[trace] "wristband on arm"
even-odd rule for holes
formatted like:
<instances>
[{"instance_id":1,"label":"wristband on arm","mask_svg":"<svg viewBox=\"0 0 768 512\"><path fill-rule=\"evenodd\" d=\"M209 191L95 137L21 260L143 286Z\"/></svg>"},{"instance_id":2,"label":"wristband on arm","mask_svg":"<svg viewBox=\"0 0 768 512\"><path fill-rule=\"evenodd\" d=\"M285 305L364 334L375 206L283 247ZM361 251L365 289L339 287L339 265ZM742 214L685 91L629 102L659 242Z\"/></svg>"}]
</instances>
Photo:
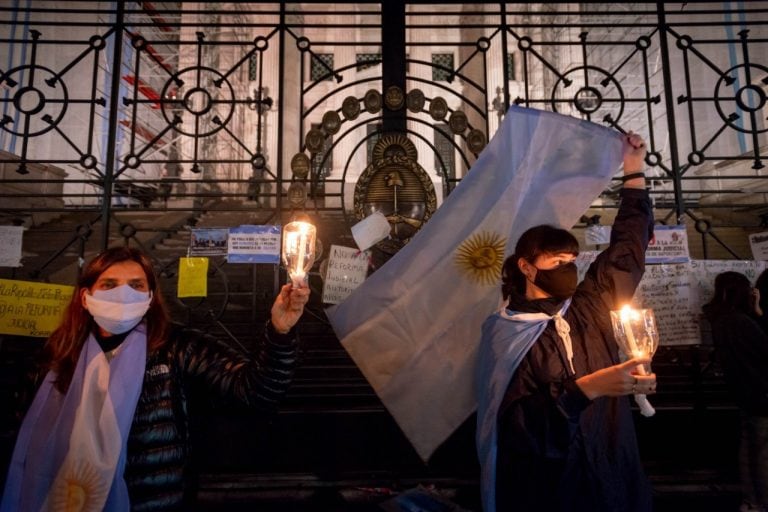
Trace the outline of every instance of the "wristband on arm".
<instances>
[{"instance_id":1,"label":"wristband on arm","mask_svg":"<svg viewBox=\"0 0 768 512\"><path fill-rule=\"evenodd\" d=\"M645 178L645 176L644 172L637 172L622 176L621 180L622 182L623 183L631 180L637 178Z\"/></svg>"}]
</instances>

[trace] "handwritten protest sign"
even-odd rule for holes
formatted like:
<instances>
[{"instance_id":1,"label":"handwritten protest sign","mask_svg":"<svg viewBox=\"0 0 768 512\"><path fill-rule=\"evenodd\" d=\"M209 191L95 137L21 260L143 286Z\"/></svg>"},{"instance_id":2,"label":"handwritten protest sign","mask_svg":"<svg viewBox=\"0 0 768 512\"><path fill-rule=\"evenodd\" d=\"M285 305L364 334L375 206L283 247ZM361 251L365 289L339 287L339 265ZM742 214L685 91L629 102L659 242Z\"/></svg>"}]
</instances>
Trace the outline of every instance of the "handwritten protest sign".
<instances>
[{"instance_id":1,"label":"handwritten protest sign","mask_svg":"<svg viewBox=\"0 0 768 512\"><path fill-rule=\"evenodd\" d=\"M749 235L749 240L754 260L768 260L768 232L762 232Z\"/></svg>"},{"instance_id":2,"label":"handwritten protest sign","mask_svg":"<svg viewBox=\"0 0 768 512\"><path fill-rule=\"evenodd\" d=\"M0 333L25 336L46 337L59 325L64 311L70 300L75 287L63 285L0 279Z\"/></svg>"},{"instance_id":3,"label":"handwritten protest sign","mask_svg":"<svg viewBox=\"0 0 768 512\"><path fill-rule=\"evenodd\" d=\"M702 306L712 299L715 276L726 271L734 271L742 273L753 283L761 272L768 267L768 261L736 260L692 260L685 263L654 264L646 265L644 274L633 298L634 307L653 309L656 318L662 345L678 345L699 344L705 341L702 337L703 332L702 328L706 328L702 314ZM579 272L579 280L582 280L588 267L600 253L596 251L583 251L577 258L576 262Z\"/></svg>"},{"instance_id":4,"label":"handwritten protest sign","mask_svg":"<svg viewBox=\"0 0 768 512\"><path fill-rule=\"evenodd\" d=\"M179 273L177 291L177 297L181 298L188 297L207 297L207 276L209 261L207 257L183 257L179 259Z\"/></svg>"},{"instance_id":5,"label":"handwritten protest sign","mask_svg":"<svg viewBox=\"0 0 768 512\"><path fill-rule=\"evenodd\" d=\"M694 284L691 273L691 264L687 263L673 264L647 265L645 273L636 292L634 300L638 307L653 309L656 319L660 337L660 345L675 345L696 344L700 343L701 301L698 288Z\"/></svg>"},{"instance_id":6,"label":"handwritten protest sign","mask_svg":"<svg viewBox=\"0 0 768 512\"><path fill-rule=\"evenodd\" d=\"M702 306L712 299L715 276L726 271L735 271L744 274L753 284L758 274L765 269L768 262L736 260L692 260L688 263L674 264L648 265L644 276L635 296L637 303L643 307L653 308L657 320L661 345L702 344L702 332L706 325L702 313Z\"/></svg>"},{"instance_id":7,"label":"handwritten protest sign","mask_svg":"<svg viewBox=\"0 0 768 512\"><path fill-rule=\"evenodd\" d=\"M0 226L0 267L21 267L22 245L22 240L24 227L20 226Z\"/></svg>"},{"instance_id":8,"label":"handwritten protest sign","mask_svg":"<svg viewBox=\"0 0 768 512\"><path fill-rule=\"evenodd\" d=\"M369 252L336 245L331 245L326 275L324 283L322 301L328 304L339 304L356 288L365 280L368 268Z\"/></svg>"}]
</instances>

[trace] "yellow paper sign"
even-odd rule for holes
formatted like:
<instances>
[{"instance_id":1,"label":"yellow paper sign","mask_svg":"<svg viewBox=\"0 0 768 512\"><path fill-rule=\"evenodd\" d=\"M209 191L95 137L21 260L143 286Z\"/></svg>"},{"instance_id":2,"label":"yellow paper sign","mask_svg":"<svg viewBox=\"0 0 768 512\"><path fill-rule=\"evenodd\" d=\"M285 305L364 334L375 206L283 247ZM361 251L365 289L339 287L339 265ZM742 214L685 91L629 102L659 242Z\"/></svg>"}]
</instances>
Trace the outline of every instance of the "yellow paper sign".
<instances>
[{"instance_id":1,"label":"yellow paper sign","mask_svg":"<svg viewBox=\"0 0 768 512\"><path fill-rule=\"evenodd\" d=\"M209 261L207 257L182 257L179 261L179 271L177 297L181 298L188 297L207 297L207 276Z\"/></svg>"},{"instance_id":2,"label":"yellow paper sign","mask_svg":"<svg viewBox=\"0 0 768 512\"><path fill-rule=\"evenodd\" d=\"M74 290L73 286L0 279L0 333L25 336L48 337L60 322Z\"/></svg>"}]
</instances>

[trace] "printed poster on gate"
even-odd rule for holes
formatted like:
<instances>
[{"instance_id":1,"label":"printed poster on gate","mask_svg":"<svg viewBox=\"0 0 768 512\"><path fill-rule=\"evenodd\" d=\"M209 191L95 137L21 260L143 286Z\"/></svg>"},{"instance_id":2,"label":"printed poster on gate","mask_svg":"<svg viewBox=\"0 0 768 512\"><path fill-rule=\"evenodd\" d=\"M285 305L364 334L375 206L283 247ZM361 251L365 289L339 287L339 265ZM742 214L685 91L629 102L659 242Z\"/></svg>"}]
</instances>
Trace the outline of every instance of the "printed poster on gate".
<instances>
[{"instance_id":1,"label":"printed poster on gate","mask_svg":"<svg viewBox=\"0 0 768 512\"><path fill-rule=\"evenodd\" d=\"M654 226L654 234L645 253L645 262L649 264L672 263L685 263L690 261L687 234L686 229L684 225L674 225L670 226L662 225Z\"/></svg>"},{"instance_id":2,"label":"printed poster on gate","mask_svg":"<svg viewBox=\"0 0 768 512\"><path fill-rule=\"evenodd\" d=\"M188 256L222 256L227 255L229 228L196 228L191 230L189 252Z\"/></svg>"},{"instance_id":3,"label":"printed poster on gate","mask_svg":"<svg viewBox=\"0 0 768 512\"><path fill-rule=\"evenodd\" d=\"M264 263L277 264L280 260L281 238L281 227L273 225L244 225L229 229L227 248L227 263Z\"/></svg>"},{"instance_id":4,"label":"printed poster on gate","mask_svg":"<svg viewBox=\"0 0 768 512\"><path fill-rule=\"evenodd\" d=\"M760 261L764 261L768 260L768 232L749 234L749 240L754 260Z\"/></svg>"}]
</instances>

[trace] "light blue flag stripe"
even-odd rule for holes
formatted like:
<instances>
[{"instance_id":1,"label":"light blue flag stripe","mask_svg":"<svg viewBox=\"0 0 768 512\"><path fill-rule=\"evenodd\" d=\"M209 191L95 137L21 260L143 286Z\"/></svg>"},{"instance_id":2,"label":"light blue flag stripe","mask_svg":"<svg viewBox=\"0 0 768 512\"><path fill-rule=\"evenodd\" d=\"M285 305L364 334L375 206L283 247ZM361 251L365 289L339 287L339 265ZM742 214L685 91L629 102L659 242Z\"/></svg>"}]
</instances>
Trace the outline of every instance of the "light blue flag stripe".
<instances>
[{"instance_id":1,"label":"light blue flag stripe","mask_svg":"<svg viewBox=\"0 0 768 512\"><path fill-rule=\"evenodd\" d=\"M568 116L512 106L499 129L467 175L430 220L409 243L340 304L326 310L336 334L424 461L438 447L475 409L474 374L482 322L499 306L500 263L513 250L517 237L528 227L546 222L569 229L604 188L621 163L622 151L620 135L612 130Z\"/></svg>"}]
</instances>

